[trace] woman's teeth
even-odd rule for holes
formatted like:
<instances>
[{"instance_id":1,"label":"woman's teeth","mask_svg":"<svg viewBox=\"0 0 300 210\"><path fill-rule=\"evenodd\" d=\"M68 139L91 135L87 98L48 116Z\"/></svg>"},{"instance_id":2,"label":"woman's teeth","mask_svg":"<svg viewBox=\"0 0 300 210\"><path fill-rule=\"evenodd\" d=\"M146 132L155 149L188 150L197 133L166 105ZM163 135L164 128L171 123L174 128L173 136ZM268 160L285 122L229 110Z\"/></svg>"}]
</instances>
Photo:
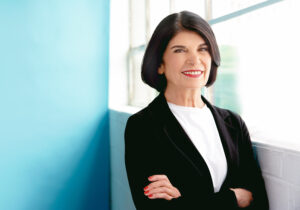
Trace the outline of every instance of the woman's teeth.
<instances>
[{"instance_id":1,"label":"woman's teeth","mask_svg":"<svg viewBox=\"0 0 300 210\"><path fill-rule=\"evenodd\" d=\"M187 72L183 72L183 74L188 75L198 75L202 74L202 71L189 71Z\"/></svg>"}]
</instances>

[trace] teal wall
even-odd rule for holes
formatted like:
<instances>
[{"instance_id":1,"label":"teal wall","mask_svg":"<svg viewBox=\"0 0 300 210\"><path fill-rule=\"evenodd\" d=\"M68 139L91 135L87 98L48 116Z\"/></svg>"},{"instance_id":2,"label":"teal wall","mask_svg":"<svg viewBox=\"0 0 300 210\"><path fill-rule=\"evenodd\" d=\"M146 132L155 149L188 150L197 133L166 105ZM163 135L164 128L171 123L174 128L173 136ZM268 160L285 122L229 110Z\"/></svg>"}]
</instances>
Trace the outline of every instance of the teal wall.
<instances>
[{"instance_id":1,"label":"teal wall","mask_svg":"<svg viewBox=\"0 0 300 210\"><path fill-rule=\"evenodd\" d=\"M0 209L6 210L83 209L98 209L105 210L109 209L109 139L108 108L108 54L109 32L109 0L7 0L0 0Z\"/></svg>"}]
</instances>

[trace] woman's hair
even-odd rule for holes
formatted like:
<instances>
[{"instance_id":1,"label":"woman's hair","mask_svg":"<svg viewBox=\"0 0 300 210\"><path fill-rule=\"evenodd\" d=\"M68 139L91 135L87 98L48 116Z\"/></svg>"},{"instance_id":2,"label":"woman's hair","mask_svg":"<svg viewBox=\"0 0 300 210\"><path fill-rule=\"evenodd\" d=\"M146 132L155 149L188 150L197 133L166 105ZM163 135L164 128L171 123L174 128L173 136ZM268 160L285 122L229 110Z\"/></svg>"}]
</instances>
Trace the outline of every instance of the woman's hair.
<instances>
[{"instance_id":1,"label":"woman's hair","mask_svg":"<svg viewBox=\"0 0 300 210\"><path fill-rule=\"evenodd\" d=\"M213 32L209 24L203 19L198 15L194 13L186 11L181 12L172 14L163 19L156 28L149 42L144 55L142 65L142 79L145 83L154 88L160 92L165 90L167 83L166 78L164 74L158 74L158 69L162 63L163 55L169 42L175 35L181 31L192 31L198 33L205 41L208 46L210 54L212 58L212 63L209 77L206 86L207 87L211 85L215 82L217 74L217 69L220 64L220 55L218 46Z\"/></svg>"}]
</instances>

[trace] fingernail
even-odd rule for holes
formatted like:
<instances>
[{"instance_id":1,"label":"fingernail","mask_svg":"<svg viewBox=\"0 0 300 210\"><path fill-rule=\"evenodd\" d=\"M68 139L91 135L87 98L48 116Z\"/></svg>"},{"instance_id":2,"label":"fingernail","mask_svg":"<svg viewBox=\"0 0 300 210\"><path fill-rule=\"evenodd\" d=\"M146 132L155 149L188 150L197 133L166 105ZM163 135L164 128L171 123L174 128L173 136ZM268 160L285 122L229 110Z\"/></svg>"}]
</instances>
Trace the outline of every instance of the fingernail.
<instances>
[{"instance_id":1,"label":"fingernail","mask_svg":"<svg viewBox=\"0 0 300 210\"><path fill-rule=\"evenodd\" d=\"M148 194L149 192L150 191L145 191L144 194Z\"/></svg>"},{"instance_id":2,"label":"fingernail","mask_svg":"<svg viewBox=\"0 0 300 210\"><path fill-rule=\"evenodd\" d=\"M152 179L152 176L149 176L148 179Z\"/></svg>"},{"instance_id":3,"label":"fingernail","mask_svg":"<svg viewBox=\"0 0 300 210\"><path fill-rule=\"evenodd\" d=\"M148 187L147 185L144 189L145 192L148 188Z\"/></svg>"},{"instance_id":4,"label":"fingernail","mask_svg":"<svg viewBox=\"0 0 300 210\"><path fill-rule=\"evenodd\" d=\"M149 193L148 197L152 197L154 195L150 194Z\"/></svg>"}]
</instances>

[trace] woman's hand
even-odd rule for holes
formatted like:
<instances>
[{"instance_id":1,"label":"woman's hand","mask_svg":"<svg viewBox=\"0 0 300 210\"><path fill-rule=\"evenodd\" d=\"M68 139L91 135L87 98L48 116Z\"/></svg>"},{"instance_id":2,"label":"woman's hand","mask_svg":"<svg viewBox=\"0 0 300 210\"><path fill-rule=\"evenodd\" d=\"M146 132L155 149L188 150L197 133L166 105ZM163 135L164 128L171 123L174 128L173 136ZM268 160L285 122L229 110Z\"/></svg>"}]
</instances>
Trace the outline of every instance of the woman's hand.
<instances>
[{"instance_id":1,"label":"woman's hand","mask_svg":"<svg viewBox=\"0 0 300 210\"><path fill-rule=\"evenodd\" d=\"M147 186L144 189L144 194L150 199L155 199L159 198L160 199L171 200L171 199L180 197L181 195L178 189L173 186L166 175L154 175L149 177L148 176L148 180L153 183L151 183Z\"/></svg>"},{"instance_id":2,"label":"woman's hand","mask_svg":"<svg viewBox=\"0 0 300 210\"><path fill-rule=\"evenodd\" d=\"M234 191L237 201L238 205L240 208L244 208L248 206L249 206L253 199L252 194L251 192L245 189L239 188L229 188L233 191Z\"/></svg>"}]
</instances>

